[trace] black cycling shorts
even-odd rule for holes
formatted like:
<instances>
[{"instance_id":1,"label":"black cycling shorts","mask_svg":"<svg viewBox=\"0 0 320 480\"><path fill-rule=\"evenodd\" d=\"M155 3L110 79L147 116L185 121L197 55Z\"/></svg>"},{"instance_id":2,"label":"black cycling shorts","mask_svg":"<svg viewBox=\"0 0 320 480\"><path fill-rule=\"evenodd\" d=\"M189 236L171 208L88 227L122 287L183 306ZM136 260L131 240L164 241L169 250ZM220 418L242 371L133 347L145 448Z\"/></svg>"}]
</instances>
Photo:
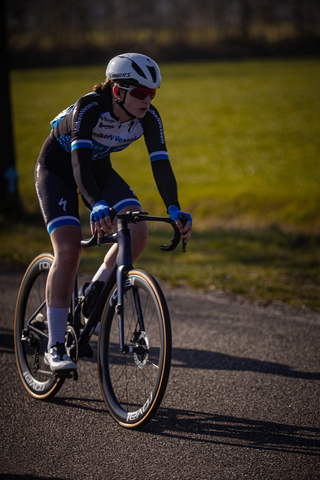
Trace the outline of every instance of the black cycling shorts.
<instances>
[{"instance_id":1,"label":"black cycling shorts","mask_svg":"<svg viewBox=\"0 0 320 480\"><path fill-rule=\"evenodd\" d=\"M70 154L63 150L57 142L50 136L44 144L42 148L35 168L34 175L35 187L43 217L49 234L58 227L66 225L75 225L80 226L78 202L78 197L79 193L73 176L70 157ZM135 205L141 207L140 202L131 188L112 167L109 158L92 162L92 170L98 187L102 196L108 205L119 211L130 205ZM85 205L90 209L90 205Z\"/></svg>"}]
</instances>

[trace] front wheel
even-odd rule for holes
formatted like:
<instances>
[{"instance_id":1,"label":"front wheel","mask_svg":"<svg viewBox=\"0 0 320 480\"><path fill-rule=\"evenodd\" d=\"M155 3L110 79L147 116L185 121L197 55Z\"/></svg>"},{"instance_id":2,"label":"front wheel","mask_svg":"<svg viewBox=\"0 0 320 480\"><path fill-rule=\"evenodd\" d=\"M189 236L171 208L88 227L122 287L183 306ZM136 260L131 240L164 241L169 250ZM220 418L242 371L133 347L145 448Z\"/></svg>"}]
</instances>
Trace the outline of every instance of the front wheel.
<instances>
[{"instance_id":1,"label":"front wheel","mask_svg":"<svg viewBox=\"0 0 320 480\"><path fill-rule=\"evenodd\" d=\"M172 346L170 321L169 314L165 298L156 280L150 275L140 270L131 270L124 277L124 342L128 352L120 352L119 345L119 338L118 317L116 313L117 297L117 286L114 286L107 300L103 314L99 336L98 357L99 378L103 397L109 411L115 420L122 426L128 428L138 428L149 422L158 409L165 392L169 376Z\"/></svg>"},{"instance_id":2,"label":"front wheel","mask_svg":"<svg viewBox=\"0 0 320 480\"><path fill-rule=\"evenodd\" d=\"M47 348L48 336L48 327L47 323L45 294L46 290L47 276L54 260L52 255L48 254L42 254L33 260L27 270L22 281L18 296L16 307L14 331L14 339L16 360L20 376L23 384L27 391L34 397L38 399L48 399L55 395L62 386L64 379L56 376L44 362L44 354Z\"/></svg>"}]
</instances>

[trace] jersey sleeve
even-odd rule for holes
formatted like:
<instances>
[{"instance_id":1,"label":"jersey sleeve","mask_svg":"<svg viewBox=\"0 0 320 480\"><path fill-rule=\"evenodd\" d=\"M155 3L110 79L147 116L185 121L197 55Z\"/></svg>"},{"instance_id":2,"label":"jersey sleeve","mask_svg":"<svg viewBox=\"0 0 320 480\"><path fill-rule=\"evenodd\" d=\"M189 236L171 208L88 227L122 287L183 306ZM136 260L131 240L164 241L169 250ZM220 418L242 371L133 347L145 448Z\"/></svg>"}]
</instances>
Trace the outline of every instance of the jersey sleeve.
<instances>
[{"instance_id":1,"label":"jersey sleeve","mask_svg":"<svg viewBox=\"0 0 320 480\"><path fill-rule=\"evenodd\" d=\"M152 165L153 174L157 185L158 190L165 204L167 209L172 205L175 205L179 207L177 185L175 177L169 160L163 159L156 162L153 162Z\"/></svg>"},{"instance_id":2,"label":"jersey sleeve","mask_svg":"<svg viewBox=\"0 0 320 480\"><path fill-rule=\"evenodd\" d=\"M144 129L144 136L150 159L153 173L158 190L168 210L171 205L175 205L180 208L178 200L177 183L170 163L165 141L163 126L160 116L156 108L152 104L146 115L143 123Z\"/></svg>"},{"instance_id":3,"label":"jersey sleeve","mask_svg":"<svg viewBox=\"0 0 320 480\"><path fill-rule=\"evenodd\" d=\"M71 132L71 159L74 176L77 185L86 202L92 207L93 204L103 199L95 180L91 169L92 161L92 130L98 120L101 110L94 96L85 96L80 99L74 107L73 114Z\"/></svg>"},{"instance_id":4,"label":"jersey sleeve","mask_svg":"<svg viewBox=\"0 0 320 480\"><path fill-rule=\"evenodd\" d=\"M156 162L154 161L165 159L169 160L168 154L165 141L163 126L160 116L156 108L152 104L147 113L142 121L143 125L145 142L147 147L151 163Z\"/></svg>"}]
</instances>

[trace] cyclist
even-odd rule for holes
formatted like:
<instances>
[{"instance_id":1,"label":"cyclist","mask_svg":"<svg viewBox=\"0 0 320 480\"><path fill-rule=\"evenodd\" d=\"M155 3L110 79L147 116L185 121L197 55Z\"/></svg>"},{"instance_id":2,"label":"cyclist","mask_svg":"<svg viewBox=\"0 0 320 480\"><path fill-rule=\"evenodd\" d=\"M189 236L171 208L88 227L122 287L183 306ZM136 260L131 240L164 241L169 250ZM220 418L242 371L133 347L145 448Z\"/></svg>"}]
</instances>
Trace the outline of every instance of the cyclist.
<instances>
[{"instance_id":1,"label":"cyclist","mask_svg":"<svg viewBox=\"0 0 320 480\"><path fill-rule=\"evenodd\" d=\"M90 219L92 235L96 232L101 236L115 228L115 221L111 222L108 208L113 207L119 212L143 210L134 192L112 167L109 154L122 150L143 136L148 150L156 185L171 218L175 220L184 240L188 242L192 229L192 217L187 213L187 222L184 227L178 217L181 212L178 200L176 180L170 164L165 142L162 124L158 111L151 103L161 82L159 66L147 56L135 53L117 55L108 64L104 83L94 86L93 91L79 99L76 103L59 114L51 123L52 129L41 150L35 169L35 187L43 217L53 246L54 260L48 276L46 296L49 337L45 361L53 371L66 371L76 369L76 364L67 356L64 345L67 317L75 279L82 251L80 243L82 239L78 210L78 191L85 204L91 211ZM130 225L131 231L133 262L146 246L148 234L147 222ZM86 289L86 296L96 282L105 281L116 258L117 245L112 245L101 266Z\"/></svg>"}]
</instances>

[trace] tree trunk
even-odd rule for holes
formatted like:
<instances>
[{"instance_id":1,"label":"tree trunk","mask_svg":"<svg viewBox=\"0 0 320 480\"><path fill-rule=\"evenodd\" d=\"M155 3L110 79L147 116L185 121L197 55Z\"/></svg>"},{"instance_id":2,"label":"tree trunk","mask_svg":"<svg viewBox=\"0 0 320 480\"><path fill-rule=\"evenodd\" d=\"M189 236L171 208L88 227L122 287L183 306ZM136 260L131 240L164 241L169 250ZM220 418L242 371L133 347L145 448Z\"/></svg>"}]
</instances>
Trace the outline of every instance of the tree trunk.
<instances>
[{"instance_id":1,"label":"tree trunk","mask_svg":"<svg viewBox=\"0 0 320 480\"><path fill-rule=\"evenodd\" d=\"M7 40L6 9L5 0L0 0L1 4L1 18L0 39L1 45L0 62L1 66L0 75L0 89L2 97L0 121L1 149L0 174L0 211L5 214L12 214L17 208L19 204L19 197L17 187L17 173L15 167L15 159L12 122L11 103L10 89L9 66L9 58Z\"/></svg>"}]
</instances>

